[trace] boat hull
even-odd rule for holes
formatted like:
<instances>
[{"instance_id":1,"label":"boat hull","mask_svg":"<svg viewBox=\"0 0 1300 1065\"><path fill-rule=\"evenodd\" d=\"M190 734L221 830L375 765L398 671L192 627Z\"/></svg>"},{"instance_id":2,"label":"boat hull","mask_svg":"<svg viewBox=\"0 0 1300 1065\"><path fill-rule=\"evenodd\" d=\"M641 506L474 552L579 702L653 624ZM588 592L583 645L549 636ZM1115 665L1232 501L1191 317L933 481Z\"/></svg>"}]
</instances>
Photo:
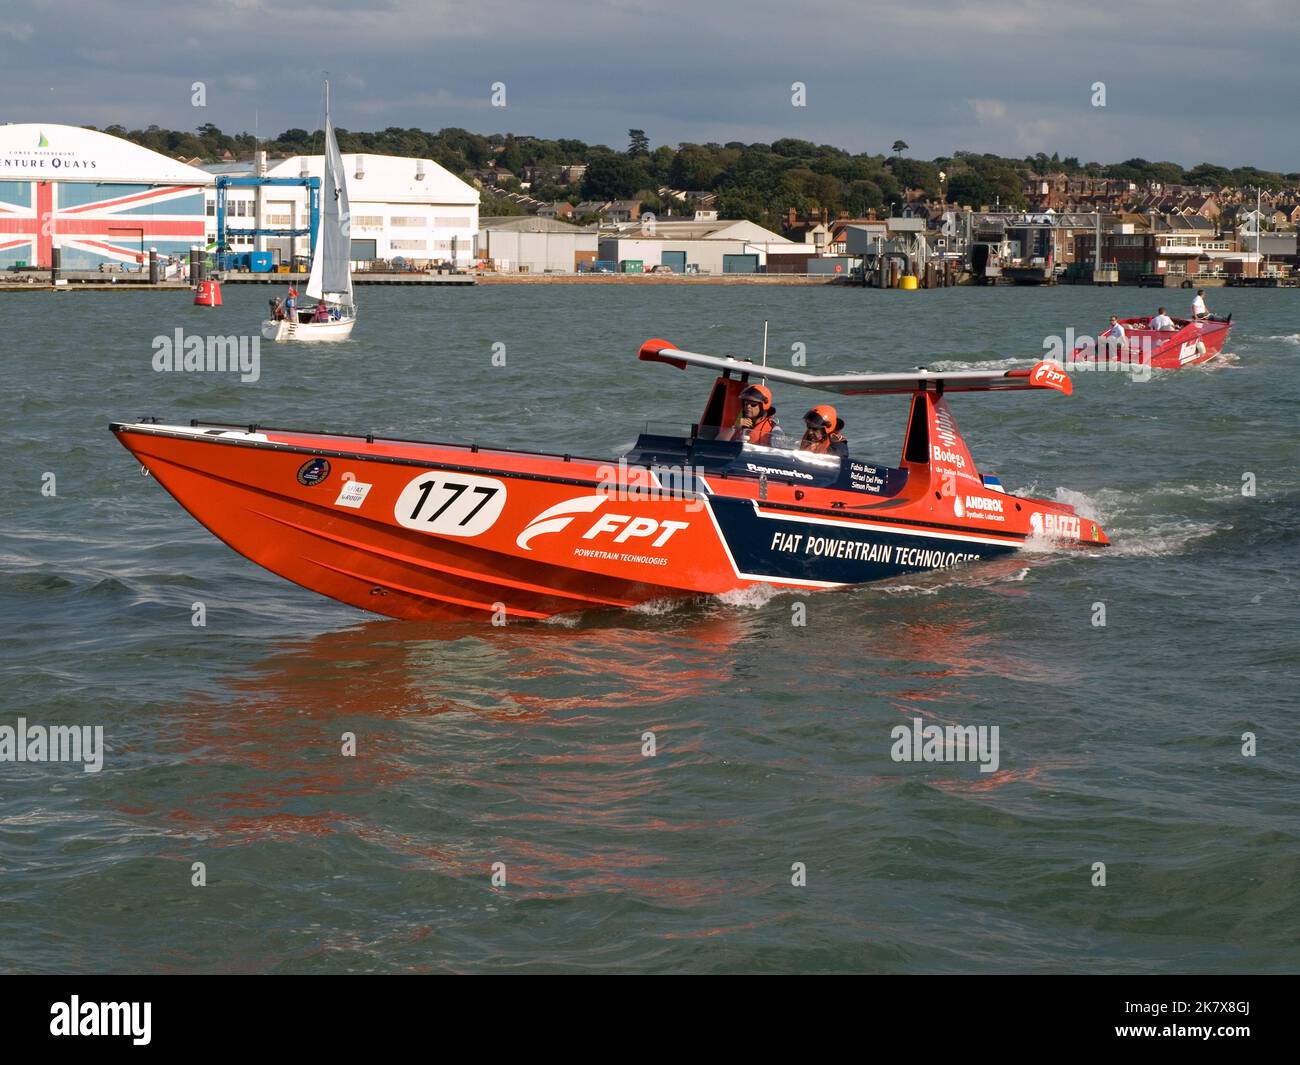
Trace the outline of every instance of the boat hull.
<instances>
[{"instance_id":1,"label":"boat hull","mask_svg":"<svg viewBox=\"0 0 1300 1065\"><path fill-rule=\"evenodd\" d=\"M647 489L629 468L592 459L271 430L241 431L227 427L114 424L118 439L193 516L233 549L290 581L356 607L396 618L521 620L592 609L626 608L654 600L735 592L761 584L806 589L842 587L1011 554L1045 528L1081 545L1106 542L1098 526L1062 505L1000 494L993 502L1006 513L995 522L956 503L925 498L858 512L819 490L733 479L717 484L704 477L689 492Z\"/></svg>"},{"instance_id":2,"label":"boat hull","mask_svg":"<svg viewBox=\"0 0 1300 1065\"><path fill-rule=\"evenodd\" d=\"M276 342L299 342L308 343L345 341L349 339L356 319L352 317L338 320L315 323L292 322L287 320L263 320L261 330L263 338Z\"/></svg>"}]
</instances>

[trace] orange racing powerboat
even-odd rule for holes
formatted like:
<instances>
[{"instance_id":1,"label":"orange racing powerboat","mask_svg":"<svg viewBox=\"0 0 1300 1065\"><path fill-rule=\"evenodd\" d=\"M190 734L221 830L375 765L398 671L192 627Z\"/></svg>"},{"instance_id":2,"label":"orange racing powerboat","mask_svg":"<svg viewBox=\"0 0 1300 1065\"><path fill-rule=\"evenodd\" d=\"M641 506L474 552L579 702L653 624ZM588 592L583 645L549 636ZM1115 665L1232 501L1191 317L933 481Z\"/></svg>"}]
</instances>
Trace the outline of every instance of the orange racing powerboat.
<instances>
[{"instance_id":1,"label":"orange racing powerboat","mask_svg":"<svg viewBox=\"0 0 1300 1065\"><path fill-rule=\"evenodd\" d=\"M1025 390L1071 394L1070 378L1052 362L1014 370L817 376L682 350L654 339L640 348L639 359L717 373L701 419L687 431L647 432L618 460L365 436L214 424L114 423L110 428L133 455L195 518L234 550L294 583L362 609L406 619L536 619L593 608L630 607L652 600L733 592L759 585L804 589L838 588L1007 555L1034 539L1088 548L1108 545L1102 528L1068 504L1006 493L996 478L980 474L946 402L950 393ZM757 379L846 396L910 394L913 398L897 466L729 438L747 382Z\"/></svg>"}]
</instances>

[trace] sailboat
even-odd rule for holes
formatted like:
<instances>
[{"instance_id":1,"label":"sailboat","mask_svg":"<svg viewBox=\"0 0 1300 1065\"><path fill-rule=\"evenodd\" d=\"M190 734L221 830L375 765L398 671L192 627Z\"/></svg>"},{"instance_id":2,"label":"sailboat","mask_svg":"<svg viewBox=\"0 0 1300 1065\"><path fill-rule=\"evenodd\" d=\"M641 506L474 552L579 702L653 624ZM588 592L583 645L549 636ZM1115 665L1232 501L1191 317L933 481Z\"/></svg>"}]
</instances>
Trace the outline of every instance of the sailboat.
<instances>
[{"instance_id":1,"label":"sailboat","mask_svg":"<svg viewBox=\"0 0 1300 1065\"><path fill-rule=\"evenodd\" d=\"M295 308L296 321L288 317L262 322L262 337L274 341L326 342L348 340L355 324L356 314L350 265L350 209L342 161L330 115L329 82L325 81L325 140L324 175L319 226L305 295L317 301L317 306Z\"/></svg>"}]
</instances>

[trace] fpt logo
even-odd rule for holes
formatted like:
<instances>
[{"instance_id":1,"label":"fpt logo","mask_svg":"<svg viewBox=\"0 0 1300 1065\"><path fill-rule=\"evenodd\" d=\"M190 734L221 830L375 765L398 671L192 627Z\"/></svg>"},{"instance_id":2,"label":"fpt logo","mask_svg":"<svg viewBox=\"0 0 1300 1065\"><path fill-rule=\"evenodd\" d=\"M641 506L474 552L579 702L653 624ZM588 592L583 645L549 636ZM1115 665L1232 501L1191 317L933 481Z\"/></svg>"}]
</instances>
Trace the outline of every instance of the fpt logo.
<instances>
[{"instance_id":1,"label":"fpt logo","mask_svg":"<svg viewBox=\"0 0 1300 1065\"><path fill-rule=\"evenodd\" d=\"M654 548L664 548L676 533L689 527L689 522L656 519L646 516L636 516L605 512L596 517L580 538L586 540L595 540L602 537L611 537L614 543L625 544L635 540ZM517 536L515 544L522 549L532 551L531 541L539 535L562 532L582 516L594 514L607 500L607 495L589 495L564 501L545 510L534 517Z\"/></svg>"},{"instance_id":2,"label":"fpt logo","mask_svg":"<svg viewBox=\"0 0 1300 1065\"><path fill-rule=\"evenodd\" d=\"M605 502L606 497L602 495L592 495L564 501L551 507L534 517L517 537L516 542L518 547L531 551L530 541L537 535L560 532L568 527L578 515L591 513Z\"/></svg>"},{"instance_id":3,"label":"fpt logo","mask_svg":"<svg viewBox=\"0 0 1300 1065\"><path fill-rule=\"evenodd\" d=\"M1030 378L1033 384L1057 390L1067 395L1072 394L1072 383L1068 375L1052 362L1044 360L1037 363L1030 372Z\"/></svg>"}]
</instances>

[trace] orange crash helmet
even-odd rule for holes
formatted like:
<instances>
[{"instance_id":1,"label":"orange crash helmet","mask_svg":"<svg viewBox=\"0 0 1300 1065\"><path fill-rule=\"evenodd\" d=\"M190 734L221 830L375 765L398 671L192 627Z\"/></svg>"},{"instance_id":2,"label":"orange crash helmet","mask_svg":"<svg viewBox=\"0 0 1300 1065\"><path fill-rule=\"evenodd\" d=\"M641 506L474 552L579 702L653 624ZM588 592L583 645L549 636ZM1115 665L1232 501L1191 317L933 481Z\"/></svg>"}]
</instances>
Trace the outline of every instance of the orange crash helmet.
<instances>
[{"instance_id":1,"label":"orange crash helmet","mask_svg":"<svg viewBox=\"0 0 1300 1065\"><path fill-rule=\"evenodd\" d=\"M828 433L836 431L844 423L839 419L836 409L830 405L818 405L809 410L804 417L805 424L811 428L818 429L825 429Z\"/></svg>"}]
</instances>

